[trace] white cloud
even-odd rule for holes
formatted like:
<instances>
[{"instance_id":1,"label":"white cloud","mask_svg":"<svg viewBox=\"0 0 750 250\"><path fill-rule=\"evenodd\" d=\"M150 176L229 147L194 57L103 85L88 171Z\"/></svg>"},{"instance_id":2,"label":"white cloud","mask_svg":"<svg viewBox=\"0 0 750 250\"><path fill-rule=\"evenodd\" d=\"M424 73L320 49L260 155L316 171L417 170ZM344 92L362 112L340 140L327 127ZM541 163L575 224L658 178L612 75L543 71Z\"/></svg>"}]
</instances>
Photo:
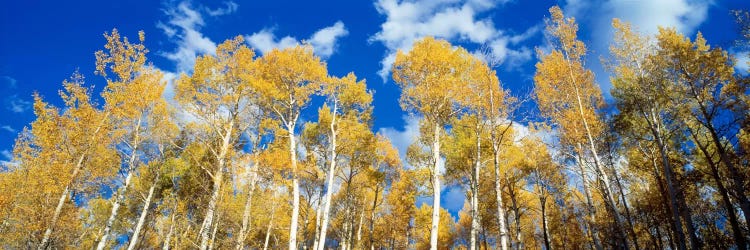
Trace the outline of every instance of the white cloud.
<instances>
[{"instance_id":1,"label":"white cloud","mask_svg":"<svg viewBox=\"0 0 750 250\"><path fill-rule=\"evenodd\" d=\"M746 51L742 51L744 52L739 52L734 54L734 55L736 59L735 70L742 72L747 75L748 71L750 71L750 52Z\"/></svg>"},{"instance_id":2,"label":"white cloud","mask_svg":"<svg viewBox=\"0 0 750 250\"><path fill-rule=\"evenodd\" d=\"M338 39L349 34L343 22L337 21L334 25L320 29L316 32L307 40L313 48L315 54L324 58L330 57L336 51ZM302 42L291 36L286 36L278 40L277 40L273 29L267 28L253 34L246 36L247 44L263 53L273 50L275 48L281 49L296 46Z\"/></svg>"},{"instance_id":3,"label":"white cloud","mask_svg":"<svg viewBox=\"0 0 750 250\"><path fill-rule=\"evenodd\" d=\"M406 162L406 152L409 146L416 141L419 135L419 128L420 118L413 116L404 116L403 119L405 121L404 130L399 130L395 128L389 127L380 128L378 132L383 135L387 137L396 148L399 152L402 162Z\"/></svg>"},{"instance_id":4,"label":"white cloud","mask_svg":"<svg viewBox=\"0 0 750 250\"><path fill-rule=\"evenodd\" d=\"M225 6L225 8L221 8L213 9L206 8L206 12L211 16L218 16L230 14L236 12L239 6L238 4L232 1L226 1L228 2L224 2Z\"/></svg>"},{"instance_id":5,"label":"white cloud","mask_svg":"<svg viewBox=\"0 0 750 250\"><path fill-rule=\"evenodd\" d=\"M0 76L0 82L2 82L5 87L9 89L15 89L17 86L17 80L9 76Z\"/></svg>"},{"instance_id":6,"label":"white cloud","mask_svg":"<svg viewBox=\"0 0 750 250\"><path fill-rule=\"evenodd\" d=\"M29 101L19 98L17 94L15 94L5 98L5 101L6 109L15 113L23 113L31 109L32 103Z\"/></svg>"},{"instance_id":7,"label":"white cloud","mask_svg":"<svg viewBox=\"0 0 750 250\"><path fill-rule=\"evenodd\" d=\"M8 150L2 150L1 152L0 150L0 155L2 155L2 157L6 160L12 160L12 153Z\"/></svg>"},{"instance_id":8,"label":"white cloud","mask_svg":"<svg viewBox=\"0 0 750 250\"><path fill-rule=\"evenodd\" d=\"M162 55L167 58L176 63L176 70L179 72L186 72L191 70L197 56L203 54L215 54L216 43L202 34L200 30L205 24L200 12L192 7L188 2L182 2L175 6L170 6L164 12L170 18L166 23L160 22L156 25L177 45L177 49L171 52L163 52Z\"/></svg>"},{"instance_id":9,"label":"white cloud","mask_svg":"<svg viewBox=\"0 0 750 250\"><path fill-rule=\"evenodd\" d=\"M422 0L412 1L390 0L380 0L375 3L376 10L381 14L386 16L386 20L381 26L381 30L372 37L371 41L378 41L386 45L387 51L381 62L382 68L378 73L385 80L395 59L395 52L399 50L408 51L416 40L426 36L430 36L455 41L466 42L476 44L491 44L492 52L501 63L508 61L521 62L527 61L532 57L528 48L517 51L509 48L509 40L514 45L538 32L539 28L530 29L528 34L517 36L510 36L503 31L496 28L490 18L484 17L488 12L506 1L476 0L448 0L432 1Z\"/></svg>"},{"instance_id":10,"label":"white cloud","mask_svg":"<svg viewBox=\"0 0 750 250\"><path fill-rule=\"evenodd\" d=\"M0 126L0 130L1 129L13 134L16 133L16 130L10 126L8 125L2 125L4 126Z\"/></svg>"},{"instance_id":11,"label":"white cloud","mask_svg":"<svg viewBox=\"0 0 750 250\"><path fill-rule=\"evenodd\" d=\"M708 9L713 1L709 0L662 0L658 1L644 0L611 0L605 1L583 0L568 0L563 7L567 16L574 16L580 24L587 24L587 29L578 32L590 32L591 42L588 46L592 52L589 61L598 62L601 56L608 56L610 46L614 32L611 26L611 18L617 18L630 23L641 32L652 35L658 33L658 27L673 27L683 34L690 36L695 32L699 25L707 19ZM591 67L604 92L607 96L611 87L608 74L599 63L591 63Z\"/></svg>"}]
</instances>

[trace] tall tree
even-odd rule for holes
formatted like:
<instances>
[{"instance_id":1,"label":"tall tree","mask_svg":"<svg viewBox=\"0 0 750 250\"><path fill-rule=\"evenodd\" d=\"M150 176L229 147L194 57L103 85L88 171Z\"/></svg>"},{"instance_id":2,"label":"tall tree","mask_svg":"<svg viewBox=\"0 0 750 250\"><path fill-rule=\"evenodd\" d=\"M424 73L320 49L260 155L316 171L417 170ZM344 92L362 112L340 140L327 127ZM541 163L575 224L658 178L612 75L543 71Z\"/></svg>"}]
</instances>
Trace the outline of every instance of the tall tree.
<instances>
[{"instance_id":1,"label":"tall tree","mask_svg":"<svg viewBox=\"0 0 750 250\"><path fill-rule=\"evenodd\" d=\"M271 111L276 118L281 120L282 124L286 130L288 139L291 169L292 189L292 207L289 231L289 249L297 249L297 234L299 211L299 198L300 194L297 164L297 146L295 130L301 113L309 104L312 95L319 92L323 83L327 78L327 69L325 63L318 57L313 54L312 47L307 45L288 48L282 50L274 49L258 59L260 72L262 80L256 86L260 94L260 104Z\"/></svg>"},{"instance_id":2,"label":"tall tree","mask_svg":"<svg viewBox=\"0 0 750 250\"><path fill-rule=\"evenodd\" d=\"M363 112L369 112L369 106L372 101L372 95L368 92L364 81L357 81L356 77L352 72L345 77L338 79L332 79L329 84L325 87L324 92L330 104L330 108L325 109L320 115L322 117L328 117L327 121L329 129L329 165L326 175L326 184L324 200L324 206L322 212L322 219L319 239L320 243L317 250L323 250L325 245L334 181L334 176L336 172L337 154L338 134L341 127L338 123L338 119L345 119L352 120L356 122L370 122L366 120L357 121L357 120L369 116ZM351 141L348 143L357 143Z\"/></svg>"},{"instance_id":3,"label":"tall tree","mask_svg":"<svg viewBox=\"0 0 750 250\"><path fill-rule=\"evenodd\" d=\"M451 44L443 40L437 40L431 37L426 37L416 42L408 53L401 51L397 53L393 68L393 79L403 91L400 100L402 109L412 113L421 114L433 128L431 132L432 166L431 165L433 193L432 220L430 235L430 249L435 250L438 246L438 236L440 220L440 210L441 174L440 163L441 159L440 138L444 128L452 117L459 113L462 109L457 100L464 99L460 96L467 92L462 89L463 75L467 66L465 58L470 54L465 50L460 48L454 49Z\"/></svg>"},{"instance_id":4,"label":"tall tree","mask_svg":"<svg viewBox=\"0 0 750 250\"><path fill-rule=\"evenodd\" d=\"M221 44L217 47L216 56L208 55L202 56L197 59L191 76L182 75L176 85L176 100L184 109L187 117L193 118L188 125L195 130L195 138L205 145L214 159L214 166L205 169L212 181L212 192L200 230L200 249L208 249L210 242L210 233L220 196L227 165L235 151L240 135L255 121L258 107L256 103L257 93L251 84L257 80L258 74L253 50L245 46L243 38L239 36Z\"/></svg>"},{"instance_id":5,"label":"tall tree","mask_svg":"<svg viewBox=\"0 0 750 250\"><path fill-rule=\"evenodd\" d=\"M596 113L596 109L602 105L601 91L594 81L594 74L584 66L584 58L586 51L586 47L577 37L578 27L574 18L566 18L558 6L550 8L551 19L547 23L547 32L551 38L552 50L549 54L543 54L540 50L541 61L536 64L537 71L534 77L536 95L538 104L543 115L551 119L560 128L561 136L570 143L586 145L580 153L586 152L591 155L596 175L602 185L602 194L608 209L612 213L618 235L624 247L627 248L628 241L623 229L622 218L612 193L611 183L608 172L604 168L597 150L595 138L602 131L602 124Z\"/></svg>"}]
</instances>

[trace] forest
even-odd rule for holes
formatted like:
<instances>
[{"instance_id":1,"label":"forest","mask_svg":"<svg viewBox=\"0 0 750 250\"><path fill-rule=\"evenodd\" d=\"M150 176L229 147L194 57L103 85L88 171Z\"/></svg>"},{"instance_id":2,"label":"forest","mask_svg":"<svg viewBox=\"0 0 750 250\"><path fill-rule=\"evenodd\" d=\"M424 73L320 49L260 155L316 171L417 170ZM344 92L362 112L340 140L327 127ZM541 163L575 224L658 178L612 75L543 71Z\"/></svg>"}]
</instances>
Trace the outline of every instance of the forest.
<instances>
[{"instance_id":1,"label":"forest","mask_svg":"<svg viewBox=\"0 0 750 250\"><path fill-rule=\"evenodd\" d=\"M16 136L12 160L0 167L0 249L447 249L750 249L750 76L736 67L739 61L726 50L712 45L699 33L691 38L670 27L660 27L655 35L647 35L625 22L613 18L614 39L602 64L611 75L611 101L605 99L592 70L586 65L587 47L577 36L578 24L558 7L551 7L544 25L548 47L538 48L533 90L527 95L509 92L496 72L497 60L431 36L419 39L409 51L399 51L391 68L392 79L401 92L400 108L419 119L419 135L403 156L388 138L373 129L373 91L353 73L341 76L329 75L326 63L305 44L260 54L248 47L241 35L219 44L214 55L199 55L191 71L170 82L149 60L143 31L130 40L115 29L104 34L103 49L95 53L95 76L107 81L101 93L95 93L83 74L76 72L63 82L58 94L65 104L57 107L35 93L33 105L35 120ZM467 197L456 217L441 207L441 189L447 185L460 185ZM738 45L750 47L750 13L737 10L733 15L740 29ZM174 88L174 99L163 97L166 88ZM303 114L314 114L315 120L300 120Z\"/></svg>"}]
</instances>

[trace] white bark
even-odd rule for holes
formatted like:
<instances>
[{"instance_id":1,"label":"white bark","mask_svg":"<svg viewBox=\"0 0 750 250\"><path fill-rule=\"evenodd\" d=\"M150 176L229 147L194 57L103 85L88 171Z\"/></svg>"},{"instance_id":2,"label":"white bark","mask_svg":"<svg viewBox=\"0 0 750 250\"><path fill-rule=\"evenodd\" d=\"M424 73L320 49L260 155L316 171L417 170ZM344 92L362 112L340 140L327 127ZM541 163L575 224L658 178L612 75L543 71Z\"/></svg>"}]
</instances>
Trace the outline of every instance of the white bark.
<instances>
[{"instance_id":1,"label":"white bark","mask_svg":"<svg viewBox=\"0 0 750 250\"><path fill-rule=\"evenodd\" d=\"M250 222L252 203L252 197L255 189L255 185L257 180L256 175L251 168L253 167L248 165L246 168L246 178L248 182L247 199L244 208L242 224L241 229L238 236L237 241L236 250L243 249L245 240L250 229Z\"/></svg>"},{"instance_id":2,"label":"white bark","mask_svg":"<svg viewBox=\"0 0 750 250\"><path fill-rule=\"evenodd\" d=\"M481 162L481 138L479 133L479 126L477 126L476 151L476 155L475 164L472 170L472 174L470 183L471 201L471 213L472 219L471 223L470 240L470 250L476 250L477 246L478 234L480 226L480 222L478 207L478 191L480 174Z\"/></svg>"},{"instance_id":3,"label":"white bark","mask_svg":"<svg viewBox=\"0 0 750 250\"><path fill-rule=\"evenodd\" d=\"M146 219L149 209L149 207L153 198L155 189L159 178L158 174L154 182L149 189L149 192L146 199L133 234L129 243L128 250L133 250L137 244L139 237L140 232L142 229Z\"/></svg>"},{"instance_id":4,"label":"white bark","mask_svg":"<svg viewBox=\"0 0 750 250\"><path fill-rule=\"evenodd\" d=\"M505 215L506 213L504 206L502 194L502 188L500 175L499 156L499 150L497 145L493 145L494 149L494 158L495 182L495 187L497 206L497 216L500 238L500 250L508 250L508 234Z\"/></svg>"},{"instance_id":5,"label":"white bark","mask_svg":"<svg viewBox=\"0 0 750 250\"><path fill-rule=\"evenodd\" d=\"M440 153L440 133L441 129L440 125L436 122L434 130L434 136L432 149L433 151L433 169L432 173L433 185L433 204L432 219L430 235L430 250L437 250L439 227L439 220L441 188L440 179L439 167Z\"/></svg>"},{"instance_id":6,"label":"white bark","mask_svg":"<svg viewBox=\"0 0 750 250\"><path fill-rule=\"evenodd\" d=\"M70 182L65 187L59 199L55 210L54 211L52 220L46 229L42 240L38 248L40 250L47 248L54 228L58 220L65 202L69 194L70 186L75 179L78 175L83 166L83 162L86 154L80 156L73 173L72 173Z\"/></svg>"},{"instance_id":7,"label":"white bark","mask_svg":"<svg viewBox=\"0 0 750 250\"><path fill-rule=\"evenodd\" d=\"M204 250L208 248L210 243L210 230L213 223L213 219L220 194L221 185L223 180L223 171L226 161L226 156L229 150L231 140L232 132L234 125L234 121L231 121L226 130L218 156L218 161L213 178L213 192L209 202L204 221L200 230L200 234L201 240L200 249Z\"/></svg>"},{"instance_id":8,"label":"white bark","mask_svg":"<svg viewBox=\"0 0 750 250\"><path fill-rule=\"evenodd\" d=\"M170 223L170 228L165 240L163 244L163 250L169 250L171 238L172 234L173 234L174 226L175 211L173 209Z\"/></svg>"},{"instance_id":9,"label":"white bark","mask_svg":"<svg viewBox=\"0 0 750 250\"><path fill-rule=\"evenodd\" d=\"M299 181L297 173L296 140L294 134L294 130L295 124L290 122L287 126L290 145L290 154L292 169L292 187L293 191L292 194L293 198L292 209L292 213L290 222L289 237L289 250L295 250L297 247L297 234L299 211L299 198L300 194L299 187Z\"/></svg>"},{"instance_id":10,"label":"white bark","mask_svg":"<svg viewBox=\"0 0 750 250\"><path fill-rule=\"evenodd\" d=\"M592 239L594 245L597 250L603 250L603 247L600 240L598 235L598 231L595 226L595 212L590 191L588 185L586 178L582 157L578 155L577 159L580 171L582 182L582 186L586 199L587 204L588 220L587 220ZM580 143L579 146L580 149Z\"/></svg>"},{"instance_id":11,"label":"white bark","mask_svg":"<svg viewBox=\"0 0 750 250\"><path fill-rule=\"evenodd\" d=\"M319 242L315 250L323 250L325 246L327 230L329 219L330 210L333 191L334 178L337 159L337 154L336 150L337 144L336 118L337 106L334 101L333 113L332 122L331 120L330 129L331 136L330 139L330 163L329 168L327 172L327 177L325 194L324 203L325 201L324 207L322 213L322 221L319 239Z\"/></svg>"},{"instance_id":12,"label":"white bark","mask_svg":"<svg viewBox=\"0 0 750 250\"><path fill-rule=\"evenodd\" d=\"M264 245L263 249L266 250L268 249L269 239L270 239L271 231L273 225L275 212L276 206L275 201L272 206L270 219L268 224L264 241Z\"/></svg>"},{"instance_id":13,"label":"white bark","mask_svg":"<svg viewBox=\"0 0 750 250\"><path fill-rule=\"evenodd\" d=\"M312 250L317 250L318 248L320 233L321 221L323 201L322 200L322 195L321 193L321 197L317 206L316 207L316 219L314 235L314 240ZM322 193L322 189L321 187L321 191Z\"/></svg>"},{"instance_id":14,"label":"white bark","mask_svg":"<svg viewBox=\"0 0 750 250\"><path fill-rule=\"evenodd\" d=\"M139 118L137 122L136 126L134 130L134 137L132 142L132 149L129 161L127 167L128 167L127 172L128 172L124 182L123 186L118 189L117 194L108 219L106 222L103 234L102 235L97 246L97 250L103 250L106 246L107 241L111 231L112 226L118 214L118 210L125 198L125 194L130 184L133 174L135 170L135 161L136 159L138 146L140 142L139 137L139 133L140 129L141 119Z\"/></svg>"}]
</instances>

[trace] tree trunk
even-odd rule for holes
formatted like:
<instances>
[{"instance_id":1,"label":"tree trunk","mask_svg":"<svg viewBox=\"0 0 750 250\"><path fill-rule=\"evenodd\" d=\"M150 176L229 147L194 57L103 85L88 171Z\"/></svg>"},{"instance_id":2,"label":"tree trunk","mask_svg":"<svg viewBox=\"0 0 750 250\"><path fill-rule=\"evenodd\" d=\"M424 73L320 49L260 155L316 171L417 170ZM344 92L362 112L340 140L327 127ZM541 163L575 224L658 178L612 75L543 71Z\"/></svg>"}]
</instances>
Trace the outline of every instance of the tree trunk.
<instances>
[{"instance_id":1,"label":"tree trunk","mask_svg":"<svg viewBox=\"0 0 750 250\"><path fill-rule=\"evenodd\" d=\"M639 245L637 236L634 229L634 225L630 210L625 194L624 189L619 176L616 166L612 165L613 174L615 179L615 183L617 184L620 195L621 200L623 204L628 225L628 230L632 237L633 243L636 250L641 250Z\"/></svg>"},{"instance_id":2,"label":"tree trunk","mask_svg":"<svg viewBox=\"0 0 750 250\"><path fill-rule=\"evenodd\" d=\"M276 206L275 200L272 206L270 219L268 224L264 241L264 245L263 249L266 250L268 249L269 239L270 239L271 231L273 225Z\"/></svg>"},{"instance_id":3,"label":"tree trunk","mask_svg":"<svg viewBox=\"0 0 750 250\"><path fill-rule=\"evenodd\" d=\"M137 244L139 237L140 232L142 229L149 211L149 207L153 198L155 189L157 185L159 179L159 175L157 175L153 183L149 189L149 192L146 199L133 234L129 243L128 250L133 250Z\"/></svg>"},{"instance_id":4,"label":"tree trunk","mask_svg":"<svg viewBox=\"0 0 750 250\"><path fill-rule=\"evenodd\" d=\"M543 235L546 250L552 250L548 226L548 222L546 214L546 197L542 196L539 197L540 201L542 219Z\"/></svg>"},{"instance_id":5,"label":"tree trunk","mask_svg":"<svg viewBox=\"0 0 750 250\"><path fill-rule=\"evenodd\" d=\"M318 205L316 207L316 218L314 236L314 240L312 249L314 250L318 250L319 241L320 237L321 222L322 218L323 200L323 195L322 193L324 189L324 185L321 185L321 192Z\"/></svg>"},{"instance_id":6,"label":"tree trunk","mask_svg":"<svg viewBox=\"0 0 750 250\"><path fill-rule=\"evenodd\" d=\"M208 249L211 250L214 248L216 234L218 229L221 213L219 213L215 222L214 223L212 231Z\"/></svg>"},{"instance_id":7,"label":"tree trunk","mask_svg":"<svg viewBox=\"0 0 750 250\"><path fill-rule=\"evenodd\" d=\"M323 250L324 248L327 235L327 229L329 221L331 202L333 191L334 178L336 165L337 151L337 132L335 128L336 118L336 104L334 104L333 114L332 120L330 126L331 139L330 144L330 158L329 167L327 173L327 177L325 195L325 203L322 214L323 217L321 227L319 239L320 241L316 250Z\"/></svg>"},{"instance_id":8,"label":"tree trunk","mask_svg":"<svg viewBox=\"0 0 750 250\"><path fill-rule=\"evenodd\" d=\"M290 122L287 126L290 146L290 154L292 169L292 190L293 188L292 194L293 198L292 209L292 213L290 222L289 237L289 250L297 250L297 232L298 224L300 195L299 186L299 180L297 172L296 140L294 133L295 124Z\"/></svg>"},{"instance_id":9,"label":"tree trunk","mask_svg":"<svg viewBox=\"0 0 750 250\"><path fill-rule=\"evenodd\" d=\"M470 249L473 250L477 249L477 244L478 232L480 225L480 221L478 207L478 196L479 176L481 165L481 137L479 133L479 126L477 126L476 143L476 157L474 166L472 169L470 185L471 199L471 214L472 218L471 225Z\"/></svg>"},{"instance_id":10,"label":"tree trunk","mask_svg":"<svg viewBox=\"0 0 750 250\"><path fill-rule=\"evenodd\" d=\"M377 202L379 195L378 196L380 185L376 185L376 187L373 204L372 209L372 213L371 211L369 222L370 222L369 229L369 240L370 250L374 250L374 229L375 215L377 206Z\"/></svg>"},{"instance_id":11,"label":"tree trunk","mask_svg":"<svg viewBox=\"0 0 750 250\"><path fill-rule=\"evenodd\" d=\"M172 234L173 234L174 226L175 211L173 210L171 217L170 225L170 229L163 244L163 250L169 250L171 238Z\"/></svg>"},{"instance_id":12,"label":"tree trunk","mask_svg":"<svg viewBox=\"0 0 750 250\"><path fill-rule=\"evenodd\" d=\"M245 240L250 229L250 222L252 203L252 197L255 189L256 179L257 181L256 175L252 172L251 167L247 167L246 170L247 171L246 176L247 181L249 181L248 185L247 196L246 202L244 208L242 224L237 240L237 244L236 249L239 250L244 248ZM258 164L252 164L257 165Z\"/></svg>"},{"instance_id":13,"label":"tree trunk","mask_svg":"<svg viewBox=\"0 0 750 250\"><path fill-rule=\"evenodd\" d=\"M66 185L58 201L58 203L54 211L52 220L46 229L42 240L38 248L40 250L46 249L50 241L51 235L62 211L63 206L66 201L69 194L70 188L76 178L83 167L83 162L85 158L86 154L82 154L79 158L73 172L71 176L70 182Z\"/></svg>"},{"instance_id":14,"label":"tree trunk","mask_svg":"<svg viewBox=\"0 0 750 250\"><path fill-rule=\"evenodd\" d=\"M217 155L218 161L213 178L213 192L208 205L204 221L200 230L199 229L201 240L200 249L204 250L208 248L210 243L210 230L213 223L213 219L220 194L220 191L223 179L223 172L227 155L229 150L234 122L232 121L227 128L226 134L223 139L219 154Z\"/></svg>"},{"instance_id":15,"label":"tree trunk","mask_svg":"<svg viewBox=\"0 0 750 250\"><path fill-rule=\"evenodd\" d=\"M677 246L679 250L686 250L685 237L683 230L681 221L679 216L679 212L676 189L674 179L675 177L668 157L666 145L665 145L658 130L652 125L651 128L652 133L655 137L661 158L667 187L674 225L672 227L676 235L677 241L676 239Z\"/></svg>"},{"instance_id":16,"label":"tree trunk","mask_svg":"<svg viewBox=\"0 0 750 250\"><path fill-rule=\"evenodd\" d=\"M111 210L109 218L106 222L104 230L102 235L97 246L97 250L103 250L106 246L107 241L113 224L116 219L118 212L118 210L125 198L125 194L130 184L135 168L134 164L136 159L138 146L140 142L139 139L139 134L141 120L139 118L136 125L134 132L134 137L132 143L132 149L129 161L127 167L128 168L126 177L123 186L119 188L116 194L114 203Z\"/></svg>"},{"instance_id":17,"label":"tree trunk","mask_svg":"<svg viewBox=\"0 0 750 250\"><path fill-rule=\"evenodd\" d=\"M577 159L582 181L582 186L586 198L587 206L589 230L591 234L592 240L594 245L597 250L604 250L600 240L598 235L598 231L596 228L595 216L595 212L590 191L586 180L586 176L584 168L584 163L581 156L579 154ZM580 149L580 143L579 146Z\"/></svg>"},{"instance_id":18,"label":"tree trunk","mask_svg":"<svg viewBox=\"0 0 750 250\"><path fill-rule=\"evenodd\" d=\"M495 182L495 188L497 204L497 216L499 232L500 242L500 250L508 250L508 233L506 229L506 224L505 211L503 203L502 192L502 188L500 175L499 156L499 147L496 142L493 146L494 157L493 164L494 162Z\"/></svg>"},{"instance_id":19,"label":"tree trunk","mask_svg":"<svg viewBox=\"0 0 750 250\"><path fill-rule=\"evenodd\" d=\"M433 183L433 206L431 227L430 234L430 250L437 250L439 227L440 203L441 189L439 168L440 154L440 135L441 129L440 124L438 124L436 120L435 123L433 143L432 149L433 153L433 171L432 175Z\"/></svg>"}]
</instances>

